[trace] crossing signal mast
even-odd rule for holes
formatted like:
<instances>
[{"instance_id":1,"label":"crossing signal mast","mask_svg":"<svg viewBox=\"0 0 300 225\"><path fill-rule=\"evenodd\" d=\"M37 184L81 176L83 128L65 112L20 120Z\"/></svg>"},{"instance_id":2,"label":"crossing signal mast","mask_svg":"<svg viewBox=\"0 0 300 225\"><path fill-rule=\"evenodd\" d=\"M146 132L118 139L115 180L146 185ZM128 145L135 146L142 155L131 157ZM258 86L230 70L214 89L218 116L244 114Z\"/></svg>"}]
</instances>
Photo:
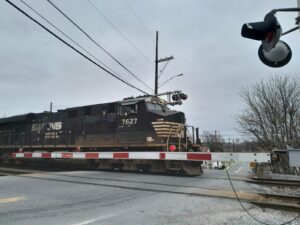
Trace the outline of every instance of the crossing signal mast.
<instances>
[{"instance_id":1,"label":"crossing signal mast","mask_svg":"<svg viewBox=\"0 0 300 225\"><path fill-rule=\"evenodd\" d=\"M259 22L247 23L242 26L241 35L246 38L262 41L258 51L258 55L261 61L266 65L272 67L280 67L284 66L289 63L292 56L292 51L288 44L280 40L281 36L283 36L294 31L299 30L300 16L300 0L296 0L298 1L298 8L287 8L273 9L265 16L264 21ZM285 32L283 32L280 24L275 15L278 12L298 12L298 17L296 17L296 27L293 28Z\"/></svg>"},{"instance_id":2,"label":"crossing signal mast","mask_svg":"<svg viewBox=\"0 0 300 225\"><path fill-rule=\"evenodd\" d=\"M154 95L151 96L157 96L155 97L162 96L167 96L167 104L170 105L180 105L182 104L182 100L187 100L188 96L184 93L181 91L175 91L162 93L158 93L158 88L160 87L169 81L176 77L182 76L183 74L176 75L163 82L160 86L158 82L159 76L158 67L159 63L166 62L167 62L174 59L174 57L173 56L167 57L160 59L158 59L158 31L156 31L156 40L155 59L155 82Z\"/></svg>"}]
</instances>

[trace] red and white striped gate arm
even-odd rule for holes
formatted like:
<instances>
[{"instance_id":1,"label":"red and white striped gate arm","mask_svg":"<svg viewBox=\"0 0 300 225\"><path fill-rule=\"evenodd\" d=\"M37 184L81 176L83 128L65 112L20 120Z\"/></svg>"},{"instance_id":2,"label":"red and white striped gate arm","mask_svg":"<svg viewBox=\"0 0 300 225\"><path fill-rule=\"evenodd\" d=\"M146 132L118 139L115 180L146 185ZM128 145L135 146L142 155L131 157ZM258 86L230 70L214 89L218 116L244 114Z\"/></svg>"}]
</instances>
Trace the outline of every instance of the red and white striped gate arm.
<instances>
[{"instance_id":1,"label":"red and white striped gate arm","mask_svg":"<svg viewBox=\"0 0 300 225\"><path fill-rule=\"evenodd\" d=\"M21 153L12 153L12 158L39 159L128 159L132 160L136 159L143 160L168 160L191 161L226 161L249 162L270 162L271 158L269 153L231 153L191 152L50 152L25 152Z\"/></svg>"}]
</instances>

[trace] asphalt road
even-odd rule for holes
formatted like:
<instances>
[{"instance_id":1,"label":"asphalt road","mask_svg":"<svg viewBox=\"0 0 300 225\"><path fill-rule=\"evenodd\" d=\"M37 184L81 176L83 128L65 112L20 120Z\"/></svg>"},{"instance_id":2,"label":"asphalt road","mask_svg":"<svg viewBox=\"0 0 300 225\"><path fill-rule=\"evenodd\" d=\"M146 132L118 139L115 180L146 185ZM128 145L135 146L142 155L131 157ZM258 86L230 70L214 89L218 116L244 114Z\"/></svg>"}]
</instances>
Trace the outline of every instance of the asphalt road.
<instances>
[{"instance_id":1,"label":"asphalt road","mask_svg":"<svg viewBox=\"0 0 300 225\"><path fill-rule=\"evenodd\" d=\"M145 225L164 224L169 225L186 224L258 224L244 212L236 200L186 195L177 192L188 192L198 188L205 188L223 190L231 190L227 179L219 179L226 175L224 171L206 171L205 177L182 177L159 175L148 175L136 173L89 171L74 171L70 172L63 172L32 174L19 176L0 176L0 224L7 225L54 225L83 225L88 224L119 225ZM246 208L254 215L263 221L280 223L289 220L297 214L267 209L263 209L251 204L245 204ZM233 181L239 191L258 191L262 188L254 184L248 184L241 181ZM239 167L231 169L231 173L235 175L246 173ZM299 220L291 224L300 224Z\"/></svg>"}]
</instances>

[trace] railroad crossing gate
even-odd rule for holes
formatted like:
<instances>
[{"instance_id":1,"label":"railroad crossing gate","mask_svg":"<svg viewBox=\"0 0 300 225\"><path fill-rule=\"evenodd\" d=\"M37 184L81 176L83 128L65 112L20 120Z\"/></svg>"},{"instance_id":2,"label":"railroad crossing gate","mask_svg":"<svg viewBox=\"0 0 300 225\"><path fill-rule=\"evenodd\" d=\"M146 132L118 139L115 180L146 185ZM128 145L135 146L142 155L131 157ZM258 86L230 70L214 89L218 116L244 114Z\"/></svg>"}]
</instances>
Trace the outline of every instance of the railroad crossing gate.
<instances>
[{"instance_id":1,"label":"railroad crossing gate","mask_svg":"<svg viewBox=\"0 0 300 225\"><path fill-rule=\"evenodd\" d=\"M211 152L23 152L21 153L12 153L12 158L29 159L117 159L140 160L167 160L190 161L224 161L247 162L270 162L271 160L270 153L223 153Z\"/></svg>"}]
</instances>

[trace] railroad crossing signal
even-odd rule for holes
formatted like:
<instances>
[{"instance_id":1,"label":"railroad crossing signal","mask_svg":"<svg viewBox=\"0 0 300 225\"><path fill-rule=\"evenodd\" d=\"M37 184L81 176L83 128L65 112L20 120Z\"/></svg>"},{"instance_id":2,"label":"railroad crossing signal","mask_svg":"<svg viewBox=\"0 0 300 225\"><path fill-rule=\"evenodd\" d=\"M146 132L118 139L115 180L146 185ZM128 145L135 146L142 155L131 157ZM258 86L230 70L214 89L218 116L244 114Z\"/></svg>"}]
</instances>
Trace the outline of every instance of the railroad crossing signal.
<instances>
[{"instance_id":1,"label":"railroad crossing signal","mask_svg":"<svg viewBox=\"0 0 300 225\"><path fill-rule=\"evenodd\" d=\"M278 12L300 12L300 1L298 0L298 8L288 8L274 9L264 16L264 21L243 24L242 28L241 35L246 38L262 41L258 50L258 54L261 61L268 66L273 67L280 67L284 66L289 63L292 56L292 51L288 44L280 40L281 36L285 35L299 29L300 17L299 15L296 19L296 24L297 26L283 33L281 26L275 15L277 11Z\"/></svg>"},{"instance_id":2,"label":"railroad crossing signal","mask_svg":"<svg viewBox=\"0 0 300 225\"><path fill-rule=\"evenodd\" d=\"M243 25L241 33L243 37L261 41L262 43L258 50L258 54L261 61L265 64L271 67L280 67L286 65L290 60L292 56L292 52L289 46L284 42L279 40L282 34L282 29L277 19L273 13L268 13L262 22L247 23Z\"/></svg>"},{"instance_id":3,"label":"railroad crossing signal","mask_svg":"<svg viewBox=\"0 0 300 225\"><path fill-rule=\"evenodd\" d=\"M275 47L282 33L282 30L280 25L277 19L274 14L270 13L268 13L262 22L247 23L243 25L242 30L242 35L243 37L262 41L263 48L267 51L268 51Z\"/></svg>"}]
</instances>

